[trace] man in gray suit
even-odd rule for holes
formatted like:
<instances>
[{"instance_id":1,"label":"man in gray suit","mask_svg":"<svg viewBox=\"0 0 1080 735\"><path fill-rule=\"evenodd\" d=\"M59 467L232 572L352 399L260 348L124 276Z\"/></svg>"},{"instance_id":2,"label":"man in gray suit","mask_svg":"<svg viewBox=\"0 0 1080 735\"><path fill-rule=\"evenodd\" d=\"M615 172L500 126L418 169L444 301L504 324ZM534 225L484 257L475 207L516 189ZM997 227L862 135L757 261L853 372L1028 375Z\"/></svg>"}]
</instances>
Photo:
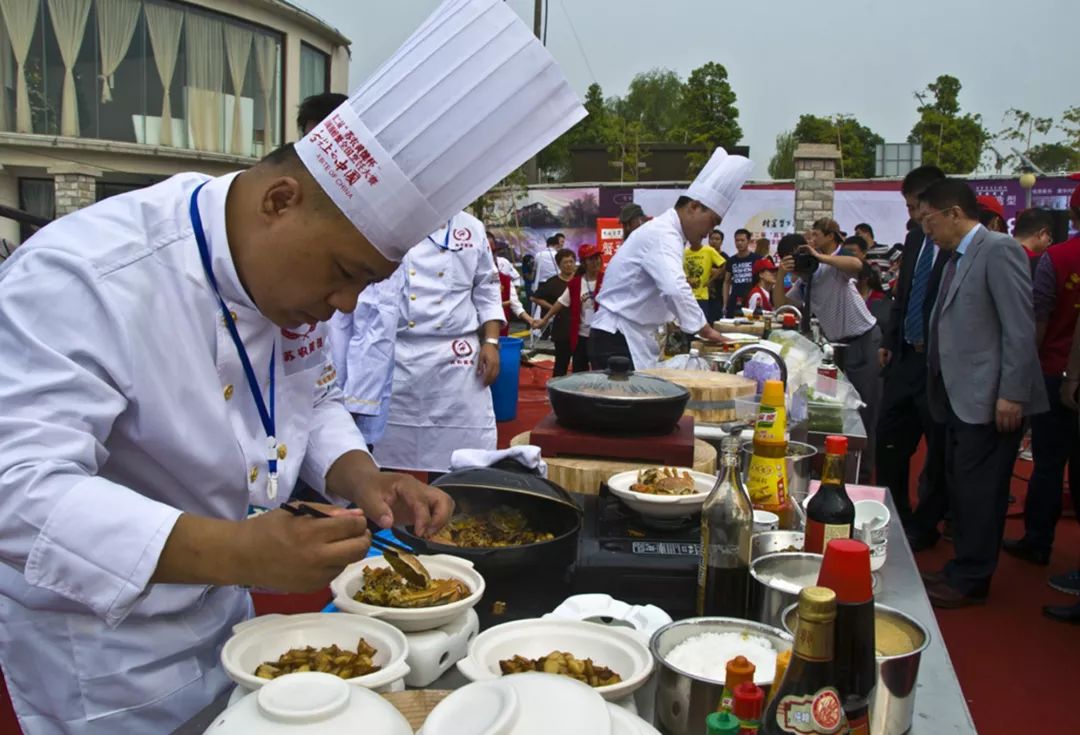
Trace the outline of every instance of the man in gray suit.
<instances>
[{"instance_id":1,"label":"man in gray suit","mask_svg":"<svg viewBox=\"0 0 1080 735\"><path fill-rule=\"evenodd\" d=\"M924 574L931 603L938 607L951 608L983 603L988 593L1004 530L1011 476L1021 438L1023 418L1048 409L1037 353L1030 268L1021 245L1007 235L992 232L979 224L977 199L967 183L948 178L931 185L920 196L917 214L927 235L951 256L944 269L929 325L927 398L934 419L945 423L946 467L949 504L953 514L955 556L940 573Z\"/></svg>"}]
</instances>

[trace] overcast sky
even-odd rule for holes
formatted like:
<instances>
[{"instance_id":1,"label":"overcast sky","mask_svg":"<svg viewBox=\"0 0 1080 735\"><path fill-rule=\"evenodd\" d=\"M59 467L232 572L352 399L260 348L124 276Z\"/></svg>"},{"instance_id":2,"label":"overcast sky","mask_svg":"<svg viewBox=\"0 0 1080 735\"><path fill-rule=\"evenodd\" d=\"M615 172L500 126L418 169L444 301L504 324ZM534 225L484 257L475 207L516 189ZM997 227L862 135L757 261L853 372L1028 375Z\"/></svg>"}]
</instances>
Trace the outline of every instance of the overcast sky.
<instances>
[{"instance_id":1,"label":"overcast sky","mask_svg":"<svg viewBox=\"0 0 1080 735\"><path fill-rule=\"evenodd\" d=\"M850 113L890 142L903 142L916 120L914 93L943 72L957 76L963 84L960 100L963 110L981 113L990 132L1001 130L1003 113L1012 106L1057 119L1065 108L1080 104L1076 72L1080 67L1080 0L900 0L748 0L549 0L548 47L580 95L596 80L608 96L624 94L633 75L657 67L673 69L685 80L691 70L711 60L725 65L736 96L744 138L756 163L755 178L764 178L777 133L793 128L800 114ZM435 0L292 0L332 24L352 40L351 89L375 69L439 3ZM507 0L531 27L533 0Z\"/></svg>"}]
</instances>

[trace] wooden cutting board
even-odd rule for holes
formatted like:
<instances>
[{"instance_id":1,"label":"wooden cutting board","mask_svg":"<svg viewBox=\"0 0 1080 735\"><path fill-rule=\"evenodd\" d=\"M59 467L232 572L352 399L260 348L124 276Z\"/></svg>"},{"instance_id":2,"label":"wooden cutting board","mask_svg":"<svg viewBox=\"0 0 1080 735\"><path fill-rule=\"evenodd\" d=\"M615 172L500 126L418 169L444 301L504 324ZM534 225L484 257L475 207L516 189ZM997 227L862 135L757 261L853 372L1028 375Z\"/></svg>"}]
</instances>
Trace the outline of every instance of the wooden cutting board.
<instances>
[{"instance_id":1,"label":"wooden cutting board","mask_svg":"<svg viewBox=\"0 0 1080 735\"><path fill-rule=\"evenodd\" d=\"M756 381L739 376L718 372L698 370L681 370L665 368L657 368L640 371L673 382L689 390L691 395L684 414L693 416L697 422L718 423L734 420L736 416L734 400L740 397L754 396L756 392Z\"/></svg>"},{"instance_id":2,"label":"wooden cutting board","mask_svg":"<svg viewBox=\"0 0 1080 735\"><path fill-rule=\"evenodd\" d=\"M598 495L600 487L611 475L626 471L658 466L655 462L581 457L560 456L552 458L543 457L548 466L548 479L571 492L589 495ZM717 453L715 447L704 441L699 439L694 441L694 463L692 469L709 474L714 474L716 470ZM530 432L525 432L512 438L510 444L516 446L530 444Z\"/></svg>"}]
</instances>

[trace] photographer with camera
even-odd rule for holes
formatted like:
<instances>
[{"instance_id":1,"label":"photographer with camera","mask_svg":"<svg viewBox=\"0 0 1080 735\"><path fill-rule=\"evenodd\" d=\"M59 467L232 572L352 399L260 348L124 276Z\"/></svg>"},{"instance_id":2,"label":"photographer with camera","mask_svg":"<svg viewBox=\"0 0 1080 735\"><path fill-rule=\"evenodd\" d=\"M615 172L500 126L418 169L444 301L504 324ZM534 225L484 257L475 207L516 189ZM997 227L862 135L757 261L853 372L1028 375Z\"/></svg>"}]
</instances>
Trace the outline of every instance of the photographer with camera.
<instances>
[{"instance_id":1,"label":"photographer with camera","mask_svg":"<svg viewBox=\"0 0 1080 735\"><path fill-rule=\"evenodd\" d=\"M773 305L793 304L806 312L809 300L809 309L817 318L824 336L831 343L844 345L842 367L846 376L858 392L865 405L860 411L868 439L860 464L859 481L869 481L873 470L877 405L880 391L878 357L882 333L855 284L864 264L856 257L842 254L843 237L835 220L825 217L815 222L807 235L808 244L799 245L793 254L782 256L780 273L792 273L796 278L792 287L785 292L782 277L777 278L773 294Z\"/></svg>"}]
</instances>

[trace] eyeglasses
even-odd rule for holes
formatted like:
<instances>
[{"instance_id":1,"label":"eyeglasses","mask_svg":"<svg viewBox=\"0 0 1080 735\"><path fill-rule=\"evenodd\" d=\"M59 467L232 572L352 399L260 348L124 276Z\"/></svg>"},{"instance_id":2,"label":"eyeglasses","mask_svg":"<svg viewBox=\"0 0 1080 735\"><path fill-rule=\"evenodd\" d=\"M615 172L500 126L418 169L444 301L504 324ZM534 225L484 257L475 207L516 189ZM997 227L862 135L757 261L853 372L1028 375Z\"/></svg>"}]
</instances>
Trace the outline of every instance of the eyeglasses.
<instances>
[{"instance_id":1,"label":"eyeglasses","mask_svg":"<svg viewBox=\"0 0 1080 735\"><path fill-rule=\"evenodd\" d=\"M955 206L949 207L925 214L919 220L920 223L925 226L928 221L935 216L952 210L956 207Z\"/></svg>"}]
</instances>

